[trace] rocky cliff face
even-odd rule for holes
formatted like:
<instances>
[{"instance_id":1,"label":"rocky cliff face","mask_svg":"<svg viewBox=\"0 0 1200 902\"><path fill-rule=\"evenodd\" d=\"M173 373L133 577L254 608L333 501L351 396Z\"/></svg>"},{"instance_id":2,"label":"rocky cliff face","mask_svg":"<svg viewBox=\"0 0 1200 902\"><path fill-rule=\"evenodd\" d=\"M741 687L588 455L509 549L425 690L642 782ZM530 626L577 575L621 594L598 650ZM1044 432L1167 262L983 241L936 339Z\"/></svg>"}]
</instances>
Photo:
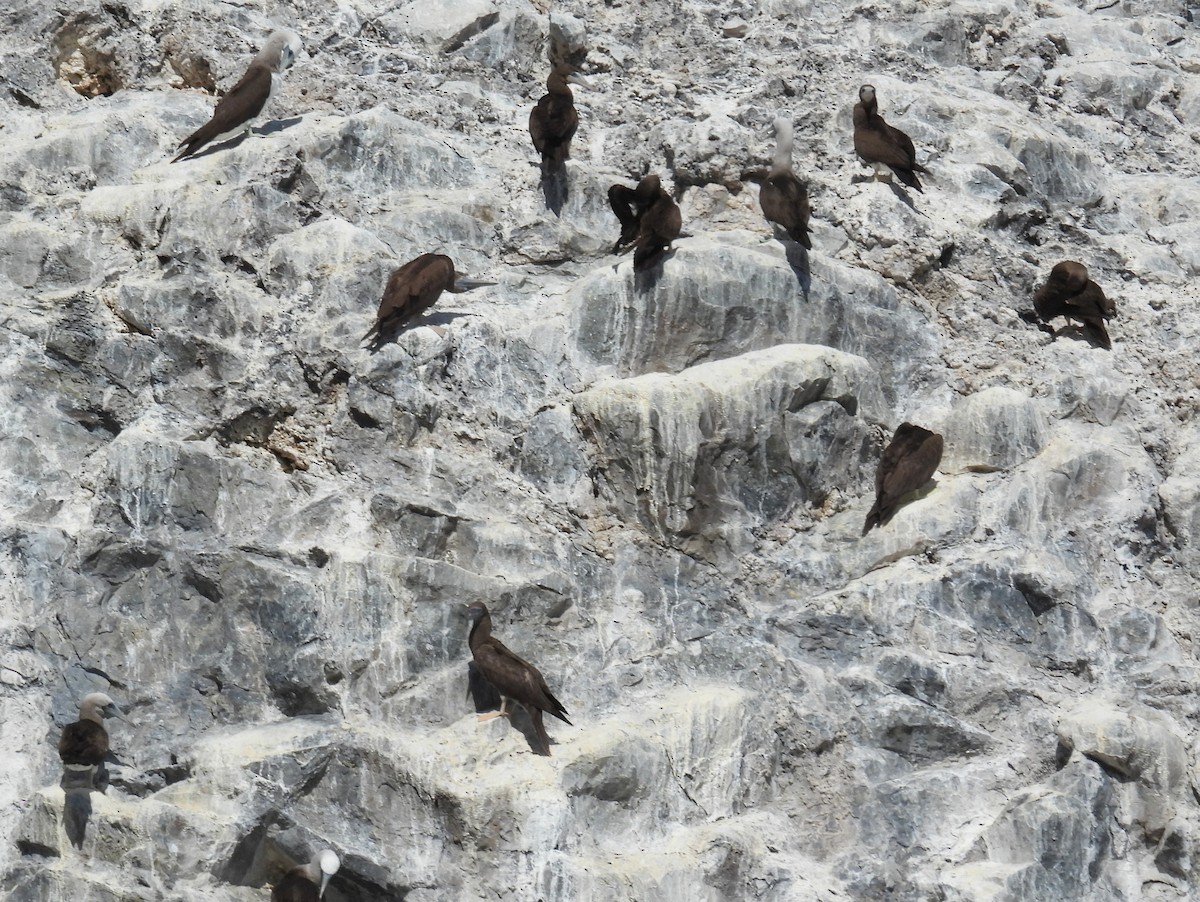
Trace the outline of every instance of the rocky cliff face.
<instances>
[{"instance_id":1,"label":"rocky cliff face","mask_svg":"<svg viewBox=\"0 0 1200 902\"><path fill-rule=\"evenodd\" d=\"M838 3L768 0L704 3L487 0L283 5L14 2L0 13L1 466L0 885L11 900L256 900L289 862L328 844L344 859L327 900L463 900L1160 900L1195 896L1200 852L1195 765L1200 514L1196 277L1200 270L1200 36L1184 3ZM521 716L477 725L467 691L465 602L489 604L501 639L540 666L576 724L551 723L553 758L532 755ZM258 135L176 166L166 162L276 26L296 29L306 45ZM112 694L133 722L110 724L119 759L78 851L65 842L54 742L89 690ZM525 119L543 90L549 43L588 59L562 218L545 212ZM359 348L391 269L427 250L498 286L444 299L425 322L373 356ZM604 190L656 171L679 197L687 233L651 281L607 253L617 233ZM1020 318L1034 287L1060 259L1080 259L1118 305L1111 354L1066 333L1055 341ZM863 538L876 461L890 431L906 418L945 434L937 487ZM814 248L807 257L771 237L747 174L768 162L777 113L796 119L795 167L811 188ZM929 172L922 195L867 181L851 150L851 110L861 82L877 86L882 115L911 135Z\"/></svg>"}]
</instances>

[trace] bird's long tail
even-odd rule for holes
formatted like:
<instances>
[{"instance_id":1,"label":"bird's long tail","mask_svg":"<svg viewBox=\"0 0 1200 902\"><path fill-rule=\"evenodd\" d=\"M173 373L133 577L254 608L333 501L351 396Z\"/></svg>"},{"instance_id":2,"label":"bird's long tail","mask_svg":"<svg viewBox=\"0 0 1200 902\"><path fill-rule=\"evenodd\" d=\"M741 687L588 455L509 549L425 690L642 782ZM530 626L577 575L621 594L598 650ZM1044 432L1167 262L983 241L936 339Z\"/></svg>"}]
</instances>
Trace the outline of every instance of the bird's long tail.
<instances>
[{"instance_id":1,"label":"bird's long tail","mask_svg":"<svg viewBox=\"0 0 1200 902\"><path fill-rule=\"evenodd\" d=\"M550 740L544 724L543 712L539 709L535 708L530 709L531 720L538 739L539 748L535 750L538 754L546 756L551 756L550 745Z\"/></svg>"},{"instance_id":2,"label":"bird's long tail","mask_svg":"<svg viewBox=\"0 0 1200 902\"><path fill-rule=\"evenodd\" d=\"M561 214L568 197L568 181L565 163L551 155L543 156L541 172L541 186L547 208L557 216Z\"/></svg>"}]
</instances>

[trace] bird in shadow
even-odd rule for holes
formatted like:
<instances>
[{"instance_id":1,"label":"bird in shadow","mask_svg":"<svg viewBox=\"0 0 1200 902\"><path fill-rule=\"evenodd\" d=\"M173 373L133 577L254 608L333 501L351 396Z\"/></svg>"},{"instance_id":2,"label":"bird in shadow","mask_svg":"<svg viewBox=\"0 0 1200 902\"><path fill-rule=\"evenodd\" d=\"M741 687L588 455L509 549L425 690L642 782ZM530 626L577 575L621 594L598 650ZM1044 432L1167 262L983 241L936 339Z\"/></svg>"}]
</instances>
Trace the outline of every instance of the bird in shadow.
<instances>
[{"instance_id":1,"label":"bird in shadow","mask_svg":"<svg viewBox=\"0 0 1200 902\"><path fill-rule=\"evenodd\" d=\"M642 178L634 188L618 184L611 186L608 192L609 203L620 224L621 231L612 253L623 253L632 248L634 254L633 265L635 275L648 272L662 262L674 239L680 236L682 221L679 207L662 187L658 175L647 175ZM643 287L657 280L649 277L642 280Z\"/></svg>"},{"instance_id":2,"label":"bird in shadow","mask_svg":"<svg viewBox=\"0 0 1200 902\"><path fill-rule=\"evenodd\" d=\"M928 171L916 161L915 148L911 139L906 133L888 124L878 112L875 88L870 85L863 85L859 92L859 103L854 107L853 116L854 131L853 138L855 151L862 160L873 167L877 178L892 173L905 185L923 193L922 184L915 173ZM894 189L899 197L902 193Z\"/></svg>"},{"instance_id":3,"label":"bird in shadow","mask_svg":"<svg viewBox=\"0 0 1200 902\"><path fill-rule=\"evenodd\" d=\"M110 782L106 764L112 758L108 733L104 725L105 718L116 717L127 720L110 697L103 693L90 693L80 701L78 720L64 727L58 747L63 768L60 785L64 791L64 828L71 843L77 848L82 848L87 824L92 812L91 795L93 791L105 792Z\"/></svg>"},{"instance_id":4,"label":"bird in shadow","mask_svg":"<svg viewBox=\"0 0 1200 902\"><path fill-rule=\"evenodd\" d=\"M874 503L865 519L862 535L866 535L873 527L887 524L899 508L927 486L942 459L944 440L940 434L906 422L899 426L882 455L876 473L876 495Z\"/></svg>"},{"instance_id":5,"label":"bird in shadow","mask_svg":"<svg viewBox=\"0 0 1200 902\"><path fill-rule=\"evenodd\" d=\"M1077 261L1062 261L1054 266L1045 284L1035 292L1033 299L1034 311L1021 313L1022 318L1036 324L1054 338L1072 327L1072 320L1079 320L1083 335L1091 344L1109 350L1113 347L1104 321L1114 318L1116 311L1116 303L1107 298L1100 286L1090 279L1087 267ZM1047 322L1059 316L1065 317L1067 325L1058 332Z\"/></svg>"}]
</instances>

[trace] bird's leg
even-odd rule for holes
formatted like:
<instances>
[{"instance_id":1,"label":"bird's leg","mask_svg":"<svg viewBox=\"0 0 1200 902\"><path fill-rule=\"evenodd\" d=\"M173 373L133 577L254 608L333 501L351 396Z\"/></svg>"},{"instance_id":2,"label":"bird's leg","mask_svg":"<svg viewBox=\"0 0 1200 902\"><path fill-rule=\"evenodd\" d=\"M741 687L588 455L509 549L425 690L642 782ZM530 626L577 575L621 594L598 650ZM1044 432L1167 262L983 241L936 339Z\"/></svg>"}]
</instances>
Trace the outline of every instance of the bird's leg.
<instances>
[{"instance_id":1,"label":"bird's leg","mask_svg":"<svg viewBox=\"0 0 1200 902\"><path fill-rule=\"evenodd\" d=\"M872 165L875 180L891 182L892 177L892 170L885 164L875 161Z\"/></svg>"},{"instance_id":2,"label":"bird's leg","mask_svg":"<svg viewBox=\"0 0 1200 902\"><path fill-rule=\"evenodd\" d=\"M478 722L485 722L500 716L506 717L510 715L505 709L506 707L507 699L502 696L501 703L501 707L499 711L489 712L477 715L478 719Z\"/></svg>"}]
</instances>

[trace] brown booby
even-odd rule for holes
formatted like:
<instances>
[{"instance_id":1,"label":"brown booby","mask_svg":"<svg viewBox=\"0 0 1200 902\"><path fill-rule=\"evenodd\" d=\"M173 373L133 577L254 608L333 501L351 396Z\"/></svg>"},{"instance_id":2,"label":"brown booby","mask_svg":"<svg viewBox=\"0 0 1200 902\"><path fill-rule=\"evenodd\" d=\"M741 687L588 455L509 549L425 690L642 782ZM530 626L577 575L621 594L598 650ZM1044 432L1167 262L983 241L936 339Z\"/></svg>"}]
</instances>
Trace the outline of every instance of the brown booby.
<instances>
[{"instance_id":1,"label":"brown booby","mask_svg":"<svg viewBox=\"0 0 1200 902\"><path fill-rule=\"evenodd\" d=\"M1077 261L1062 261L1053 267L1045 285L1034 294L1033 303L1037 318L1044 324L1055 317L1064 316L1069 324L1072 319L1080 319L1087 337L1101 347L1110 350L1112 346L1104 322L1114 317L1116 312L1115 303L1106 297L1099 285L1090 280L1087 267ZM1055 337L1057 332L1047 325L1046 329Z\"/></svg>"},{"instance_id":2,"label":"brown booby","mask_svg":"<svg viewBox=\"0 0 1200 902\"><path fill-rule=\"evenodd\" d=\"M363 339L376 352L382 345L395 338L406 325L434 305L444 290L458 293L498 283L465 278L456 274L452 259L445 255L426 253L405 264L391 274L380 302L375 323Z\"/></svg>"},{"instance_id":3,"label":"brown booby","mask_svg":"<svg viewBox=\"0 0 1200 902\"><path fill-rule=\"evenodd\" d=\"M468 641L473 657L481 675L494 687L501 697L500 711L477 715L482 722L497 716L507 716L506 706L508 699L521 703L528 711L541 747L538 752L547 756L551 755L549 740L543 721L543 712L547 712L570 725L566 710L550 691L540 671L533 665L512 652L501 642L492 636L492 620L487 608L482 602L475 602L468 606L468 615L472 625Z\"/></svg>"},{"instance_id":4,"label":"brown booby","mask_svg":"<svg viewBox=\"0 0 1200 902\"><path fill-rule=\"evenodd\" d=\"M920 489L928 483L941 460L944 444L942 435L906 422L899 426L882 455L876 474L876 499L866 517L863 529L863 536L874 526L886 524L899 508L908 495Z\"/></svg>"},{"instance_id":5,"label":"brown booby","mask_svg":"<svg viewBox=\"0 0 1200 902\"><path fill-rule=\"evenodd\" d=\"M330 878L340 869L340 859L332 849L323 849L315 855L308 864L293 867L273 889L271 897L272 902L318 902L322 897Z\"/></svg>"},{"instance_id":6,"label":"brown booby","mask_svg":"<svg viewBox=\"0 0 1200 902\"><path fill-rule=\"evenodd\" d=\"M634 271L641 272L656 264L672 242L680 234L682 223L680 210L668 193L662 187L658 175L647 175L633 188L618 184L610 187L608 195L610 205L621 225L621 233L613 249L616 254L626 245L632 244L634 251Z\"/></svg>"},{"instance_id":7,"label":"brown booby","mask_svg":"<svg viewBox=\"0 0 1200 902\"><path fill-rule=\"evenodd\" d=\"M81 847L88 817L91 813L90 792L97 788L102 791L106 783L103 766L110 753L110 743L104 720L111 717L125 718L110 697L103 693L96 692L86 695L79 704L79 719L63 728L58 745L58 752L63 765L62 786L66 796L64 806L64 824L68 837L76 847Z\"/></svg>"},{"instance_id":8,"label":"brown booby","mask_svg":"<svg viewBox=\"0 0 1200 902\"><path fill-rule=\"evenodd\" d=\"M808 249L812 248L808 226L810 209L806 185L792 171L793 126L790 118L780 117L774 121L777 144L772 166L760 189L759 198L762 211L766 219L783 227L792 239L798 242Z\"/></svg>"},{"instance_id":9,"label":"brown booby","mask_svg":"<svg viewBox=\"0 0 1200 902\"><path fill-rule=\"evenodd\" d=\"M225 140L244 130L249 132L251 121L258 116L280 83L283 72L293 64L301 49L301 39L293 32L281 29L270 36L260 52L255 56L241 80L217 103L210 121L183 141L179 153L171 162L176 162L197 152L207 144Z\"/></svg>"},{"instance_id":10,"label":"brown booby","mask_svg":"<svg viewBox=\"0 0 1200 902\"><path fill-rule=\"evenodd\" d=\"M928 171L916 162L915 149L912 140L902 131L887 124L878 113L875 89L872 85L863 85L859 91L859 103L855 105L853 113L855 151L865 162L874 166L877 175L882 174L882 167L886 166L906 185L923 193L922 186L915 173Z\"/></svg>"},{"instance_id":11,"label":"brown booby","mask_svg":"<svg viewBox=\"0 0 1200 902\"><path fill-rule=\"evenodd\" d=\"M535 148L541 155L541 172L542 186L548 207L556 214L560 213L567 196L565 161L569 158L570 144L579 122L570 83L587 88L591 85L574 71L574 66L561 62L554 65L546 82L547 94L542 96L529 116L529 132Z\"/></svg>"}]
</instances>

